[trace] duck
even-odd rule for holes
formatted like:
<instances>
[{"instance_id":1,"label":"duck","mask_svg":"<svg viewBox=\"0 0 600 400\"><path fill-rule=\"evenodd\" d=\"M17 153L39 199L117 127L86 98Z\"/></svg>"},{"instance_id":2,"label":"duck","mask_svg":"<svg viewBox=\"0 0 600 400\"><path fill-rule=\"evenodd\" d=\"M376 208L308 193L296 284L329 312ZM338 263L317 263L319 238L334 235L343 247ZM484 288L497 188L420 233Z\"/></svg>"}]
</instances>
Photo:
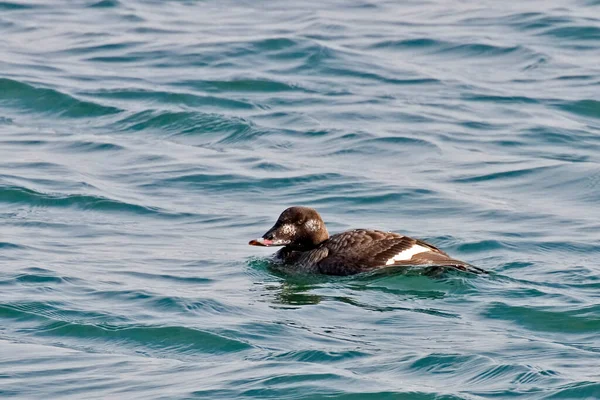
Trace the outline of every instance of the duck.
<instances>
[{"instance_id":1,"label":"duck","mask_svg":"<svg viewBox=\"0 0 600 400\"><path fill-rule=\"evenodd\" d=\"M282 212L274 225L262 237L248 241L251 246L283 246L274 255L274 261L290 267L296 272L304 273L343 276L352 275L392 267L429 267L458 270L476 274L488 273L487 271L451 257L447 253L424 241L393 232L367 229L355 229L335 234L330 236L323 220L318 212L313 208L293 205Z\"/></svg>"}]
</instances>

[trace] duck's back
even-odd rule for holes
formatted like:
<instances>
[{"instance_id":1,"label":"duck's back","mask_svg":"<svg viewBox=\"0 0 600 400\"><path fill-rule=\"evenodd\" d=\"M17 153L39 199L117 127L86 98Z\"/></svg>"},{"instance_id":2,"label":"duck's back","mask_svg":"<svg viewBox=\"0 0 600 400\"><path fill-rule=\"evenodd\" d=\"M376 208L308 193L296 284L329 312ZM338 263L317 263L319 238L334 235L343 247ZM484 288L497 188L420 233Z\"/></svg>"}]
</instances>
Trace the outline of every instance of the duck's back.
<instances>
[{"instance_id":1,"label":"duck's back","mask_svg":"<svg viewBox=\"0 0 600 400\"><path fill-rule=\"evenodd\" d=\"M396 233L373 230L358 229L333 235L316 249L304 253L299 259L299 263L304 269L331 275L348 275L384 267L399 265L433 265L448 266L464 270L469 270L469 264L451 258L444 252L426 242Z\"/></svg>"}]
</instances>

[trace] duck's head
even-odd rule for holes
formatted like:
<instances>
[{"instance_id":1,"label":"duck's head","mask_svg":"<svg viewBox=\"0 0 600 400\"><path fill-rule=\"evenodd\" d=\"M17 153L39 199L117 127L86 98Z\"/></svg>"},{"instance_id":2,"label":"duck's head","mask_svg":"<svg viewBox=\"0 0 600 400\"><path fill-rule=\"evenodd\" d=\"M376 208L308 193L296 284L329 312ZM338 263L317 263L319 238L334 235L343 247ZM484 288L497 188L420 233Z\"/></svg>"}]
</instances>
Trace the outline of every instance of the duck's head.
<instances>
[{"instance_id":1,"label":"duck's head","mask_svg":"<svg viewBox=\"0 0 600 400\"><path fill-rule=\"evenodd\" d=\"M248 244L258 246L288 246L294 249L301 250L305 250L313 248L328 238L329 234L321 217L316 210L306 207L291 207L282 212L274 226L265 233L261 238L250 241Z\"/></svg>"}]
</instances>

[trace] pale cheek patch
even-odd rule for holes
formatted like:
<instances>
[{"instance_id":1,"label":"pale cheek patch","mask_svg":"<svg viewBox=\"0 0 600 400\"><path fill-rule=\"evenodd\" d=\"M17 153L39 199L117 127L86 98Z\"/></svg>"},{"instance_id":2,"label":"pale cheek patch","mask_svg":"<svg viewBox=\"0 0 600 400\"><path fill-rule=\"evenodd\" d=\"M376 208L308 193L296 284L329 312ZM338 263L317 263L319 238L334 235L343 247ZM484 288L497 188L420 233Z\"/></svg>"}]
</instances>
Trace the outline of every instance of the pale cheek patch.
<instances>
[{"instance_id":1,"label":"pale cheek patch","mask_svg":"<svg viewBox=\"0 0 600 400\"><path fill-rule=\"evenodd\" d=\"M305 224L305 227L310 231L316 231L320 230L321 227L319 222L317 220L311 219L312 220L308 220Z\"/></svg>"},{"instance_id":2,"label":"pale cheek patch","mask_svg":"<svg viewBox=\"0 0 600 400\"><path fill-rule=\"evenodd\" d=\"M292 236L296 233L296 229L293 225L289 224L285 224L280 228L283 234L287 235L288 236Z\"/></svg>"},{"instance_id":3,"label":"pale cheek patch","mask_svg":"<svg viewBox=\"0 0 600 400\"><path fill-rule=\"evenodd\" d=\"M387 261L385 265L391 265L396 263L402 261L410 260L414 255L425 252L431 251L431 249L419 245L415 245L397 254L392 258Z\"/></svg>"}]
</instances>

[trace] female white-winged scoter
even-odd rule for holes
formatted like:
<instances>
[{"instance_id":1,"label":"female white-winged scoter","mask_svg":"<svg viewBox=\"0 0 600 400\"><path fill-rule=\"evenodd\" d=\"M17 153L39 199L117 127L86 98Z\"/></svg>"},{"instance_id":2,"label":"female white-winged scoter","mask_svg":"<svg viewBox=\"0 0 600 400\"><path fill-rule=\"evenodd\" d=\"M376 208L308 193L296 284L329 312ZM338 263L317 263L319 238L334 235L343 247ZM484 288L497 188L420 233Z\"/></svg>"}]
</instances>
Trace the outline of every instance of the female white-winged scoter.
<instances>
[{"instance_id":1,"label":"female white-winged scoter","mask_svg":"<svg viewBox=\"0 0 600 400\"><path fill-rule=\"evenodd\" d=\"M275 254L276 259L299 272L333 275L350 275L392 266L405 266L446 267L474 273L483 273L487 271L455 259L439 249L423 241L395 233L376 230L357 229L336 234L330 236L321 217L316 210L306 207L290 207L281 214L274 226L259 239L251 240L248 244L258 246L285 246Z\"/></svg>"}]
</instances>

